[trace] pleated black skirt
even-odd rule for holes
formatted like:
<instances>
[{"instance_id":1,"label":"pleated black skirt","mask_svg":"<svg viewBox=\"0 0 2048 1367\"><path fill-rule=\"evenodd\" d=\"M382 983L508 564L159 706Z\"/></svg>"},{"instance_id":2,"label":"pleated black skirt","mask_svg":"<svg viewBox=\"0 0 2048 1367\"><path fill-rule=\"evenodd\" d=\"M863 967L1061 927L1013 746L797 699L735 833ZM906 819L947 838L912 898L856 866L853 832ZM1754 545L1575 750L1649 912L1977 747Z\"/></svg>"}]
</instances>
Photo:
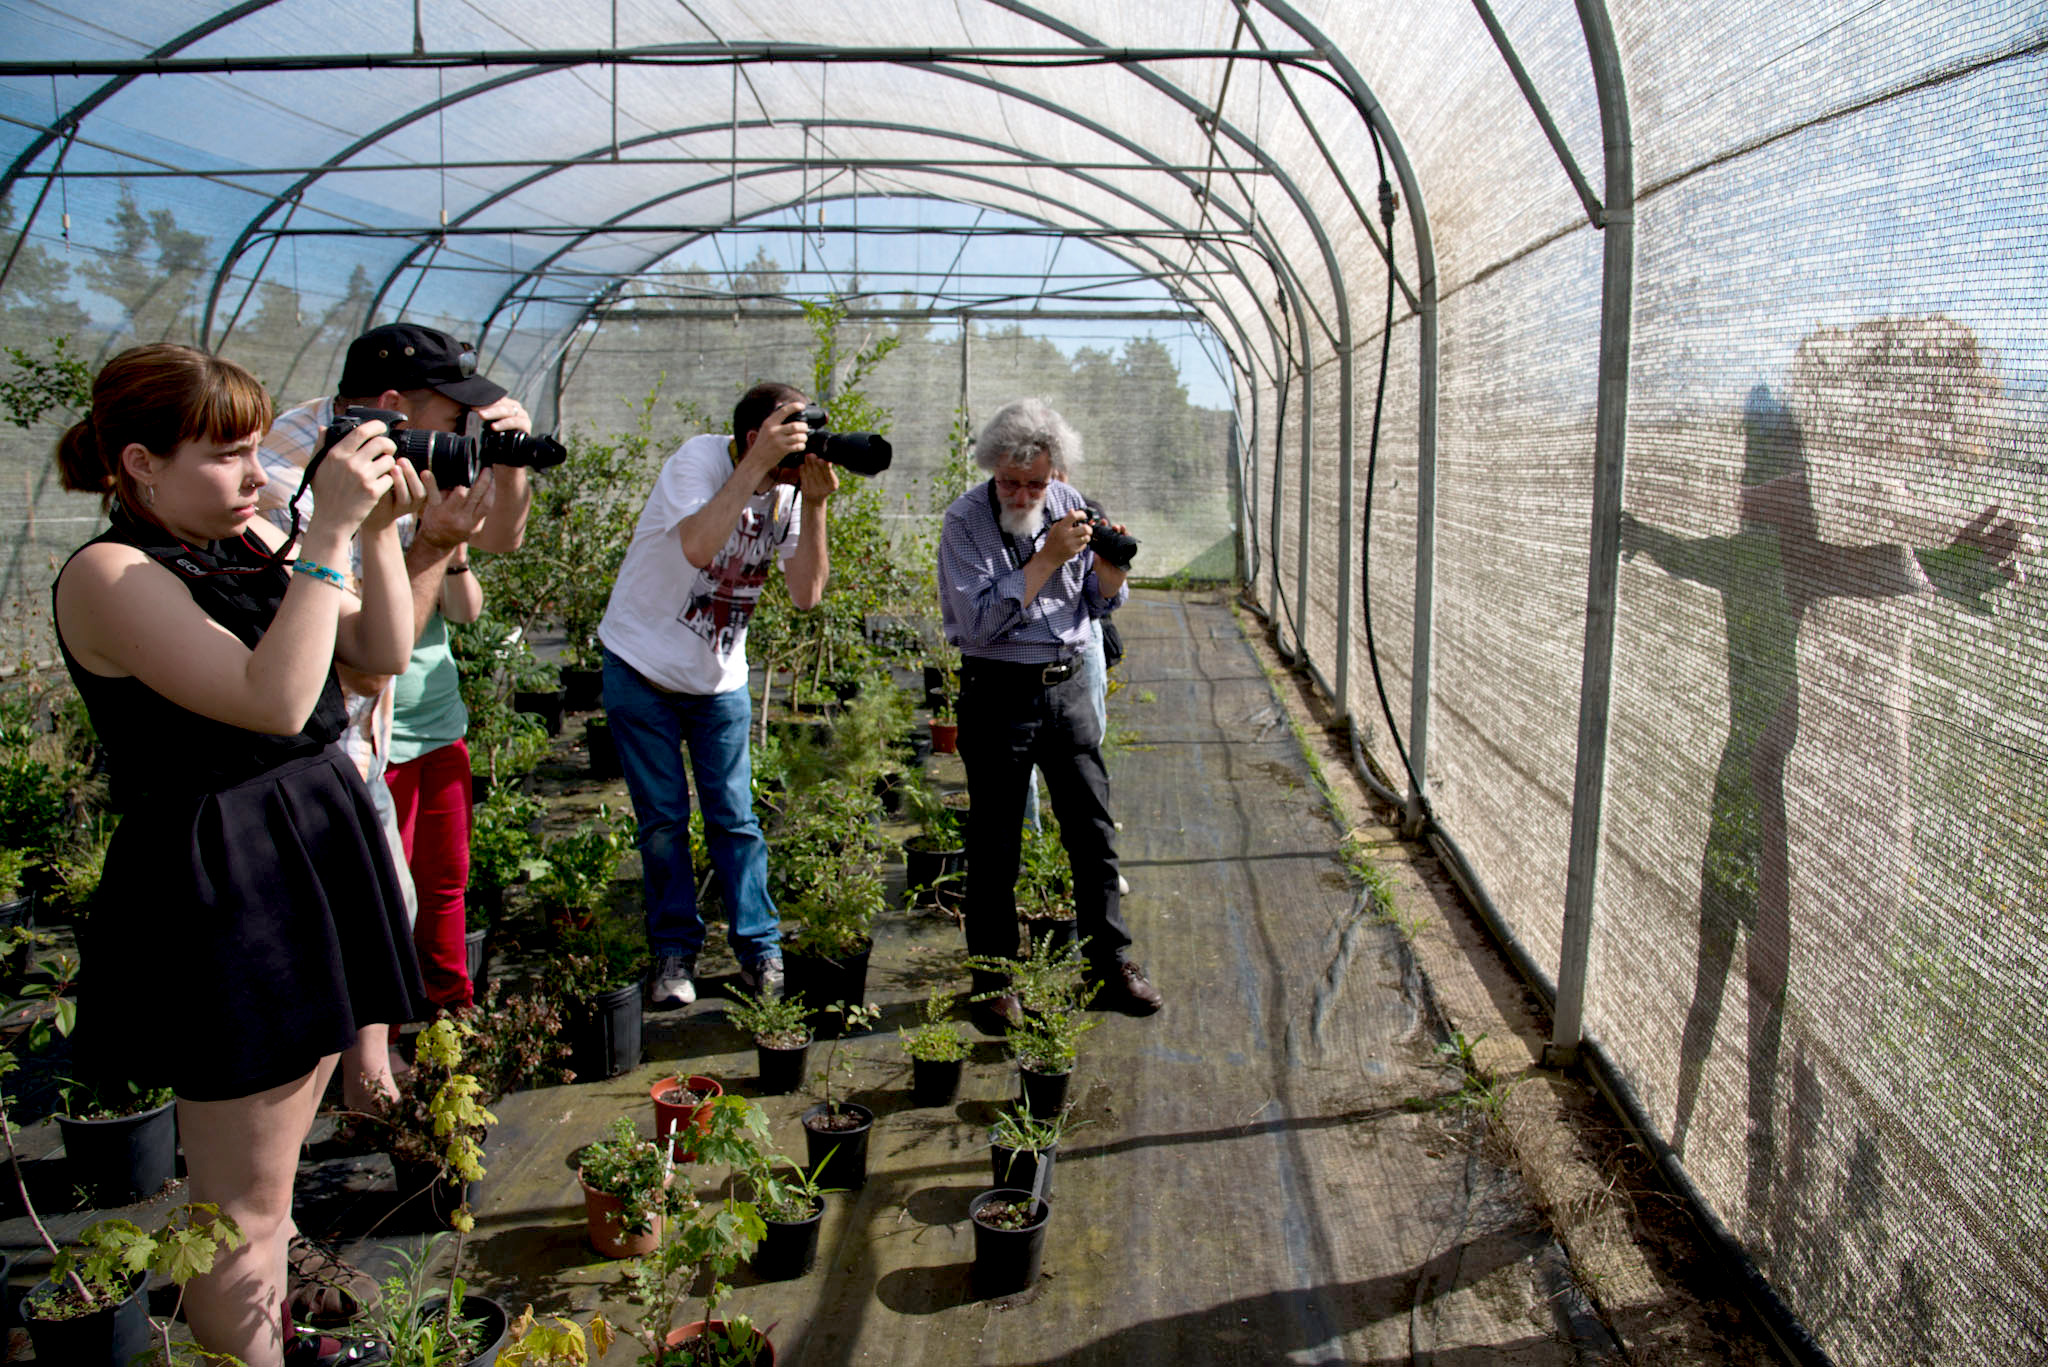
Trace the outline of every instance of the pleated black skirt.
<instances>
[{"instance_id":1,"label":"pleated black skirt","mask_svg":"<svg viewBox=\"0 0 2048 1367\"><path fill-rule=\"evenodd\" d=\"M352 1043L361 1025L417 1020L428 1014L397 879L376 812L354 765L333 745L222 791L150 797L125 816L112 839L100 888L79 934L81 965L77 1045L82 1062L95 1074L172 1087L180 1097L201 1102L242 1097L291 1081Z\"/></svg>"}]
</instances>

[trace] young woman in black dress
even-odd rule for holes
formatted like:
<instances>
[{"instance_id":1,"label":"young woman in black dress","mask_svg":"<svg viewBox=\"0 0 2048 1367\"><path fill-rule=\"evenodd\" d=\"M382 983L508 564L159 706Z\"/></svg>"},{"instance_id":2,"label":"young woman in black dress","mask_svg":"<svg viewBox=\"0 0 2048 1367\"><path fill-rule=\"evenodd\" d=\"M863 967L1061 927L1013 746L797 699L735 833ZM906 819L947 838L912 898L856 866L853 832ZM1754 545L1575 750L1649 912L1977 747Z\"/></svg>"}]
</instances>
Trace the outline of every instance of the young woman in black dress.
<instances>
[{"instance_id":1,"label":"young woman in black dress","mask_svg":"<svg viewBox=\"0 0 2048 1367\"><path fill-rule=\"evenodd\" d=\"M338 1055L365 1026L418 1018L424 1000L387 848L359 774L334 743L344 719L334 663L384 675L404 669L412 643L409 587L393 519L424 506L422 481L374 422L339 440L313 474L315 509L292 560L275 556L281 535L257 514L258 445L273 416L268 396L247 370L190 348L161 343L120 353L97 376L90 414L61 438L57 458L66 487L102 493L112 526L69 559L53 589L59 644L106 752L115 802L123 809L100 892L81 931L80 1056L174 1088L193 1201L214 1202L238 1222L248 1241L188 1288L185 1314L199 1344L257 1367L281 1364L286 1255L298 1155ZM361 532L360 598L345 590L348 540Z\"/></svg>"}]
</instances>

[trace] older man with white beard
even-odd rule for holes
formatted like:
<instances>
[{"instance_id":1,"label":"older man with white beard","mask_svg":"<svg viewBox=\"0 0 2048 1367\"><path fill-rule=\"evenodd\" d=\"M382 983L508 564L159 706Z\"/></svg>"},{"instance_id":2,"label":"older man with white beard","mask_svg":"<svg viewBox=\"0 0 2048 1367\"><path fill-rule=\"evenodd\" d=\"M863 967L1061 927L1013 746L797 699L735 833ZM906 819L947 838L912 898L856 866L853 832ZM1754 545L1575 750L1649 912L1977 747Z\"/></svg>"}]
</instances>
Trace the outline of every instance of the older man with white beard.
<instances>
[{"instance_id":1,"label":"older man with white beard","mask_svg":"<svg viewBox=\"0 0 2048 1367\"><path fill-rule=\"evenodd\" d=\"M1131 937L1121 917L1115 830L1102 754L1103 723L1076 658L1090 639L1090 622L1113 612L1127 597L1126 574L1090 551L1091 531L1081 493L1052 475L1079 460L1080 439L1044 400L1023 398L1001 408L976 439L975 461L991 478L954 501L945 514L938 556L938 576L946 637L964 653L958 717L970 795L965 910L968 949L975 955L1014 959L1019 945L1015 895L1026 787L1034 765L1043 771L1073 873L1077 921L1099 989L1097 1004L1143 1015L1159 1009L1163 997L1129 956ZM1001 1034L1022 1018L1015 997L1001 996L975 1006L974 1021L986 1033ZM999 991L1002 980L976 972L975 994Z\"/></svg>"}]
</instances>

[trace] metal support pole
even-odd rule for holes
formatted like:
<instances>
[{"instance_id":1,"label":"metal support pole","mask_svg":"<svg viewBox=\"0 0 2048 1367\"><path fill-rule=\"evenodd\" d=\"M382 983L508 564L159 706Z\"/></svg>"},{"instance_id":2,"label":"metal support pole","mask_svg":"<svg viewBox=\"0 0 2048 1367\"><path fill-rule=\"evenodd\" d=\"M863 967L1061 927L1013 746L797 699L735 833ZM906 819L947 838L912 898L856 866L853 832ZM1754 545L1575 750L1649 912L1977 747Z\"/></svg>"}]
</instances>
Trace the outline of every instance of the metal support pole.
<instances>
[{"instance_id":1,"label":"metal support pole","mask_svg":"<svg viewBox=\"0 0 2048 1367\"><path fill-rule=\"evenodd\" d=\"M1613 653L1619 572L1619 524L1624 468L1632 313L1634 200L1631 133L1622 70L1604 0L1577 0L1598 94L1606 166L1603 273L1590 556L1579 724L1557 1002L1545 1062L1558 1067L1575 1064L1582 1039L1592 918L1596 901L1613 675Z\"/></svg>"}]
</instances>

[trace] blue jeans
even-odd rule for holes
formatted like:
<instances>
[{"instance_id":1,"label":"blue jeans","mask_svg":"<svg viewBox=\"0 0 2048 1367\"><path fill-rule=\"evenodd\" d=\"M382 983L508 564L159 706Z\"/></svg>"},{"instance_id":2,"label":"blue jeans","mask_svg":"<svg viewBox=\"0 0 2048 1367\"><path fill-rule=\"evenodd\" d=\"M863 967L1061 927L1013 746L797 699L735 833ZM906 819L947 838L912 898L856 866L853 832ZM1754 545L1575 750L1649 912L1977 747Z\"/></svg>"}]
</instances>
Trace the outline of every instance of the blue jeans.
<instances>
[{"instance_id":1,"label":"blue jeans","mask_svg":"<svg viewBox=\"0 0 2048 1367\"><path fill-rule=\"evenodd\" d=\"M657 689L608 649L603 655L603 690L608 719L635 810L645 886L646 933L652 953L695 958L705 939L689 845L690 792L685 780L682 748L687 745L712 863L729 910L729 943L740 963L749 967L779 953L778 914L767 893L767 846L752 807L749 743L751 704L748 688L710 695L673 693Z\"/></svg>"}]
</instances>

